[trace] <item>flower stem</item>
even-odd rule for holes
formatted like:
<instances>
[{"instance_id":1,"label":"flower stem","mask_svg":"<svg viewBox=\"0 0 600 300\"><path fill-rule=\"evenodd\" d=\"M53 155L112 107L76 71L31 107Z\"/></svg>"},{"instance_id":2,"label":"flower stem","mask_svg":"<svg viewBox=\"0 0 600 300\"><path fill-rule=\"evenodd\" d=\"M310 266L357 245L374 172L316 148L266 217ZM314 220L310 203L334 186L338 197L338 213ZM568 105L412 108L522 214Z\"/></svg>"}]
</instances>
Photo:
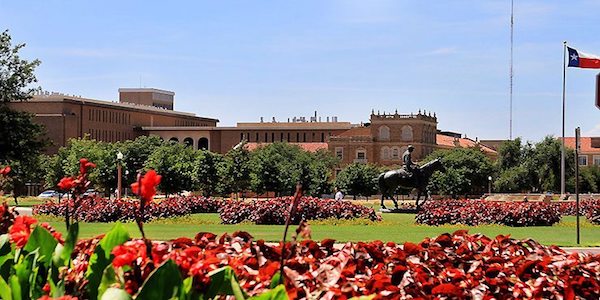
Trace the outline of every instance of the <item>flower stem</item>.
<instances>
[{"instance_id":1,"label":"flower stem","mask_svg":"<svg viewBox=\"0 0 600 300\"><path fill-rule=\"evenodd\" d=\"M289 210L289 214L286 220L286 224L283 237L281 244L281 248L280 273L279 284L283 284L284 272L284 266L286 255L285 249L286 247L286 240L289 227L290 223L291 223L292 217L295 213L296 208L300 199L302 195L302 186L299 182L296 186L296 191L292 202Z\"/></svg>"}]
</instances>

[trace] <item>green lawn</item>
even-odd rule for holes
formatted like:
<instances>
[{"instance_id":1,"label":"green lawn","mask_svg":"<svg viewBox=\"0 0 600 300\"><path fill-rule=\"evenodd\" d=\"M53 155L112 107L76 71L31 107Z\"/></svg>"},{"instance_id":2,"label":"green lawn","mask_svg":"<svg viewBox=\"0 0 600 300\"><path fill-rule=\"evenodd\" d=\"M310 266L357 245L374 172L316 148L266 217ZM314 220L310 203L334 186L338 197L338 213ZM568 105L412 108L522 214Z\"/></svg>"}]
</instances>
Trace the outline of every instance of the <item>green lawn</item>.
<instances>
[{"instance_id":1,"label":"green lawn","mask_svg":"<svg viewBox=\"0 0 600 300\"><path fill-rule=\"evenodd\" d=\"M508 234L516 238L532 238L546 245L577 246L575 242L575 217L564 217L561 223L551 227L512 227L492 225L478 226L443 226L437 227L414 224L414 214L383 214L383 221L379 223L373 223L366 221L341 221L336 224L327 221L321 222L312 222L312 237L316 240L327 238L333 238L340 242L351 241L367 241L378 240L400 242L408 241L417 242L426 237L431 237L446 232L452 232L459 229L468 229L470 233L482 233L491 237L501 234ZM212 232L219 235L226 232L231 233L240 230L250 232L256 239L264 239L268 241L278 241L281 237L285 226L244 224L228 225L220 224L219 214L197 214L191 216L166 220L161 220L148 223L144 226L148 237L153 239L166 240L181 237L188 237L193 238L196 233L203 231ZM582 218L581 238L582 246L600 246L600 226L591 224ZM105 232L111 228L114 224L106 223L82 223L80 229L80 237L91 237ZM64 223L58 218L39 217L40 220L48 221L51 225L64 233L65 229ZM140 236L137 227L133 222L125 225L133 236Z\"/></svg>"}]
</instances>

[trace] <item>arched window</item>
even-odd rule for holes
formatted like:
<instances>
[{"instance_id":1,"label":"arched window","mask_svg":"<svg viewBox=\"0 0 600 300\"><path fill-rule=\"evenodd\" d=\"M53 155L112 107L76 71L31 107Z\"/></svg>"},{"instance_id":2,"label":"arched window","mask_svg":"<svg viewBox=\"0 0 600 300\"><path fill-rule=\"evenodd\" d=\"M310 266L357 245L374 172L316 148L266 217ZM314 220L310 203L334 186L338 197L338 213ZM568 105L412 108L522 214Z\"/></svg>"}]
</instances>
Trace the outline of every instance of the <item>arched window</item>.
<instances>
[{"instance_id":1,"label":"arched window","mask_svg":"<svg viewBox=\"0 0 600 300\"><path fill-rule=\"evenodd\" d=\"M389 127L385 126L381 126L380 128L379 126L379 140L383 140L383 141L391 139L390 138L390 131Z\"/></svg>"},{"instance_id":2,"label":"arched window","mask_svg":"<svg viewBox=\"0 0 600 300\"><path fill-rule=\"evenodd\" d=\"M178 143L179 142L178 138L174 137L173 137L168 141Z\"/></svg>"},{"instance_id":3,"label":"arched window","mask_svg":"<svg viewBox=\"0 0 600 300\"><path fill-rule=\"evenodd\" d=\"M390 148L386 146L385 146L381 148L381 159L384 160L389 160L390 158Z\"/></svg>"},{"instance_id":4,"label":"arched window","mask_svg":"<svg viewBox=\"0 0 600 300\"><path fill-rule=\"evenodd\" d=\"M183 143L187 146L193 146L193 139L190 137L186 137L183 141Z\"/></svg>"},{"instance_id":5,"label":"arched window","mask_svg":"<svg viewBox=\"0 0 600 300\"><path fill-rule=\"evenodd\" d=\"M407 125L406 125L402 127L401 132L401 137L403 141L412 141L413 139L413 130L411 126Z\"/></svg>"},{"instance_id":6,"label":"arched window","mask_svg":"<svg viewBox=\"0 0 600 300\"><path fill-rule=\"evenodd\" d=\"M391 150L391 158L392 160L396 160L400 159L400 157L403 152L402 148L400 148L396 146L393 146ZM403 148L405 148L404 146Z\"/></svg>"},{"instance_id":7,"label":"arched window","mask_svg":"<svg viewBox=\"0 0 600 300\"><path fill-rule=\"evenodd\" d=\"M209 144L209 142L207 138L205 137L203 137L198 140L198 149L201 150L208 150Z\"/></svg>"}]
</instances>

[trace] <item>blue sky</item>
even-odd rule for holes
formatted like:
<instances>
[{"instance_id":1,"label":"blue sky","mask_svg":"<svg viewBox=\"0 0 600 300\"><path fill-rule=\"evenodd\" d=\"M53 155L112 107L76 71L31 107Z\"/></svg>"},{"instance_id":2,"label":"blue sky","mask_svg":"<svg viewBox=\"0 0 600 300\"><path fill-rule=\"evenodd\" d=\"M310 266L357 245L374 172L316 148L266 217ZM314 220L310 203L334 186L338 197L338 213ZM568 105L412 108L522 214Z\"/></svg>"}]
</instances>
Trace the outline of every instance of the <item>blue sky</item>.
<instances>
[{"instance_id":1,"label":"blue sky","mask_svg":"<svg viewBox=\"0 0 600 300\"><path fill-rule=\"evenodd\" d=\"M43 89L107 100L117 100L119 87L140 87L154 87L175 91L176 109L220 119L223 126L274 117L281 121L294 116L310 116L317 110L321 116L338 116L340 121L367 122L371 110L409 112L423 109L438 113L439 129L456 131L484 139L509 138L509 29L510 1L189 1L0 1L0 29L9 29L14 41L28 43L21 55L28 58L39 58L42 62L36 73ZM562 67L562 40L582 51L600 55L598 16L600 1L517 1L515 6L513 135L536 141L547 134L560 135ZM567 77L567 132L570 136L577 125L585 135L600 135L600 111L593 105L595 77L599 70L569 69Z\"/></svg>"}]
</instances>

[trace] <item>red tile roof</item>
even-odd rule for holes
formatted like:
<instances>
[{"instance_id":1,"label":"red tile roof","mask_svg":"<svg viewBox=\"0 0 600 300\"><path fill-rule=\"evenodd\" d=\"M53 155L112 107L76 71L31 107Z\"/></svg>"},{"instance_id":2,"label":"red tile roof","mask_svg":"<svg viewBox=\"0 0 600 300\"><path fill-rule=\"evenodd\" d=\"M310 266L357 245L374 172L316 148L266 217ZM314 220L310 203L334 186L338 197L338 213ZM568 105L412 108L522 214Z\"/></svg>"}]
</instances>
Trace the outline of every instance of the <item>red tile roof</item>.
<instances>
[{"instance_id":1,"label":"red tile roof","mask_svg":"<svg viewBox=\"0 0 600 300\"><path fill-rule=\"evenodd\" d=\"M580 137L580 141L581 145L580 149L581 153L596 153L600 154L600 148L596 147L592 147L592 137ZM575 149L575 137L565 137L565 146L571 149ZM596 139L595 136L594 139Z\"/></svg>"},{"instance_id":2,"label":"red tile roof","mask_svg":"<svg viewBox=\"0 0 600 300\"><path fill-rule=\"evenodd\" d=\"M437 134L436 137L436 142L439 146L452 147L461 147L465 148L479 146L484 152L492 154L498 153L496 151L489 147L482 144L478 144L477 142L467 138L455 138L447 135Z\"/></svg>"},{"instance_id":3,"label":"red tile roof","mask_svg":"<svg viewBox=\"0 0 600 300\"><path fill-rule=\"evenodd\" d=\"M316 143L289 143L289 144L298 146L301 148L306 151L313 152L323 149L327 150L328 148L328 144L326 143L314 142ZM247 145L246 146L249 151L252 151L262 146L270 144L271 143L261 143L249 142L245 144Z\"/></svg>"},{"instance_id":4,"label":"red tile roof","mask_svg":"<svg viewBox=\"0 0 600 300\"><path fill-rule=\"evenodd\" d=\"M359 126L361 127L354 127L337 135L338 136L352 137L355 136L371 136L371 131L369 127Z\"/></svg>"}]
</instances>

